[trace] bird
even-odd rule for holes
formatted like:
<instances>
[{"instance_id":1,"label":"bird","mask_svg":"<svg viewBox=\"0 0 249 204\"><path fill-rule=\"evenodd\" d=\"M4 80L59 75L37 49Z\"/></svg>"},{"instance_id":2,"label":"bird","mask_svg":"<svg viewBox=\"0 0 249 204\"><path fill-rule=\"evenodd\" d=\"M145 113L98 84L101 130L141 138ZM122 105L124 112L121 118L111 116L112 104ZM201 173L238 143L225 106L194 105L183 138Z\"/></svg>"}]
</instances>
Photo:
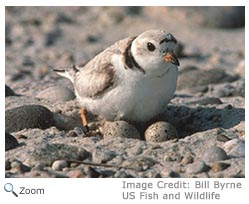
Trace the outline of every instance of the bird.
<instances>
[{"instance_id":1,"label":"bird","mask_svg":"<svg viewBox=\"0 0 249 204\"><path fill-rule=\"evenodd\" d=\"M80 112L83 126L87 126L88 122L86 116L88 112L110 121L119 120L124 120L130 122L146 122L162 112L173 96L176 89L178 74L178 67L180 64L175 52L177 41L173 35L163 30L148 30L136 36L126 38L116 42L97 55L83 66L79 67L74 64L67 68L58 68L52 69L58 74L69 79L73 84L78 101L79 100L81 108Z\"/></svg>"}]
</instances>

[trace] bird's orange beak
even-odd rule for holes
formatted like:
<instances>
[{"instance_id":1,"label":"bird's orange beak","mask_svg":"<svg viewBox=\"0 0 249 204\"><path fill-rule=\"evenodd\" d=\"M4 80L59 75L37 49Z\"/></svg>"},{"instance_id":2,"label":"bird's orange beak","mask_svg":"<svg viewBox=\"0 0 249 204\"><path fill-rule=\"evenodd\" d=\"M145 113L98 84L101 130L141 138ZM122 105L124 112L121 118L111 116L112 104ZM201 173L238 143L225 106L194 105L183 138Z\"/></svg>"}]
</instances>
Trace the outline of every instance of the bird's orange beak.
<instances>
[{"instance_id":1,"label":"bird's orange beak","mask_svg":"<svg viewBox=\"0 0 249 204\"><path fill-rule=\"evenodd\" d=\"M179 66L180 64L174 52L172 51L171 51L167 53L166 54L164 57L165 61L173 64Z\"/></svg>"}]
</instances>

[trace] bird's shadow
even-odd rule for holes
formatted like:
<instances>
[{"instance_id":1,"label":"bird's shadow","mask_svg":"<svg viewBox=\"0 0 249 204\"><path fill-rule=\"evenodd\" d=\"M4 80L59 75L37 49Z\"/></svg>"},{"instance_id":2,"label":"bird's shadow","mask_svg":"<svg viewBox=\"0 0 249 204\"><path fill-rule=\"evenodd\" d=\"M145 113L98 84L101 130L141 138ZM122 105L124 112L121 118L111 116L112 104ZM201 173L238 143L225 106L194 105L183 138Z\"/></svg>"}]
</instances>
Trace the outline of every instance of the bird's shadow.
<instances>
[{"instance_id":1,"label":"bird's shadow","mask_svg":"<svg viewBox=\"0 0 249 204\"><path fill-rule=\"evenodd\" d=\"M227 107L222 109L214 107L198 106L200 107L191 107L183 106L171 105L167 107L166 111L152 120L147 123L142 127L147 127L151 124L157 121L165 121L171 123L176 129L178 133L179 138L183 138L192 134L216 128L221 128L228 129L233 127L240 123L241 121L245 121L245 109L241 108L234 108L228 105Z\"/></svg>"}]
</instances>

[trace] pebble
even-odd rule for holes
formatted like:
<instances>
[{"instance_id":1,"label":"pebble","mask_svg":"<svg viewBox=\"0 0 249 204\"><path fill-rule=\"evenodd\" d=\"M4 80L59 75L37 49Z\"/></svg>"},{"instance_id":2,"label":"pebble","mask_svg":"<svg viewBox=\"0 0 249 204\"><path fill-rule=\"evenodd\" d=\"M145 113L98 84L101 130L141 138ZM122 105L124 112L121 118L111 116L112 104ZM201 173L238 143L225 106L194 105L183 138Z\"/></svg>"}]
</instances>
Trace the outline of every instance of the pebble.
<instances>
[{"instance_id":1,"label":"pebble","mask_svg":"<svg viewBox=\"0 0 249 204\"><path fill-rule=\"evenodd\" d=\"M19 146L19 144L16 138L10 134L9 133L5 133L5 151L7 151L15 148Z\"/></svg>"},{"instance_id":2,"label":"pebble","mask_svg":"<svg viewBox=\"0 0 249 204\"><path fill-rule=\"evenodd\" d=\"M66 174L71 178L85 178L86 176L83 170L79 169L75 169L71 171Z\"/></svg>"},{"instance_id":3,"label":"pebble","mask_svg":"<svg viewBox=\"0 0 249 204\"><path fill-rule=\"evenodd\" d=\"M71 117L57 113L53 113L54 124L56 128L58 128L60 130L65 130L69 131L75 128L76 127L82 126L81 125L81 121L77 121ZM76 133L78 133L77 131Z\"/></svg>"},{"instance_id":4,"label":"pebble","mask_svg":"<svg viewBox=\"0 0 249 204\"><path fill-rule=\"evenodd\" d=\"M53 144L43 142L40 146L36 146L32 152L30 154L30 158L29 158L24 162L30 165L35 165L38 163L45 165L52 165L54 161L59 160L82 160L86 159L89 155L89 152L82 148L75 146L64 144L53 143Z\"/></svg>"},{"instance_id":5,"label":"pebble","mask_svg":"<svg viewBox=\"0 0 249 204\"><path fill-rule=\"evenodd\" d=\"M245 142L246 141L242 140L236 138L226 142L223 146L225 150L230 157L245 157Z\"/></svg>"},{"instance_id":6,"label":"pebble","mask_svg":"<svg viewBox=\"0 0 249 204\"><path fill-rule=\"evenodd\" d=\"M107 122L104 124L103 131L104 138L113 137L122 137L136 139L141 139L140 133L138 131L134 126L125 121L115 121L113 122Z\"/></svg>"},{"instance_id":7,"label":"pebble","mask_svg":"<svg viewBox=\"0 0 249 204\"><path fill-rule=\"evenodd\" d=\"M221 162L216 162L210 165L210 166L213 171L216 172L222 171L229 167L231 165L229 163Z\"/></svg>"},{"instance_id":8,"label":"pebble","mask_svg":"<svg viewBox=\"0 0 249 204\"><path fill-rule=\"evenodd\" d=\"M101 176L101 174L92 167L90 165L87 169L87 173L86 171L88 177L93 178L97 178Z\"/></svg>"},{"instance_id":9,"label":"pebble","mask_svg":"<svg viewBox=\"0 0 249 204\"><path fill-rule=\"evenodd\" d=\"M222 102L219 98L213 97L206 97L208 98L204 98L199 100L188 102L187 104L191 105L193 104L197 104L205 106L207 105L222 104Z\"/></svg>"},{"instance_id":10,"label":"pebble","mask_svg":"<svg viewBox=\"0 0 249 204\"><path fill-rule=\"evenodd\" d=\"M147 142L162 142L177 138L177 132L173 125L169 124L171 123L163 122L156 122L148 127L145 132L145 138Z\"/></svg>"},{"instance_id":11,"label":"pebble","mask_svg":"<svg viewBox=\"0 0 249 204\"><path fill-rule=\"evenodd\" d=\"M126 171L121 169L122 170L119 170L115 173L114 178L134 178L134 176L130 174Z\"/></svg>"},{"instance_id":12,"label":"pebble","mask_svg":"<svg viewBox=\"0 0 249 204\"><path fill-rule=\"evenodd\" d=\"M62 171L62 169L68 166L67 161L63 160L58 160L54 161L52 165L52 169L58 171Z\"/></svg>"},{"instance_id":13,"label":"pebble","mask_svg":"<svg viewBox=\"0 0 249 204\"><path fill-rule=\"evenodd\" d=\"M185 165L191 163L195 162L194 161L194 159L193 155L189 154L188 154L186 155L185 155L181 161L181 164Z\"/></svg>"},{"instance_id":14,"label":"pebble","mask_svg":"<svg viewBox=\"0 0 249 204\"><path fill-rule=\"evenodd\" d=\"M28 166L24 165L21 161L17 160L15 160L11 162L11 170L9 170L13 173L22 173L30 171L32 169Z\"/></svg>"},{"instance_id":15,"label":"pebble","mask_svg":"<svg viewBox=\"0 0 249 204\"><path fill-rule=\"evenodd\" d=\"M240 61L238 65L235 69L236 73L237 73L241 76L245 78L245 60L241 60L243 61Z\"/></svg>"},{"instance_id":16,"label":"pebble","mask_svg":"<svg viewBox=\"0 0 249 204\"><path fill-rule=\"evenodd\" d=\"M23 106L11 109L5 111L5 128L7 132L14 132L19 131L26 128L36 128L45 129L50 127L54 125L53 114L46 107L38 105L25 105Z\"/></svg>"},{"instance_id":17,"label":"pebble","mask_svg":"<svg viewBox=\"0 0 249 204\"><path fill-rule=\"evenodd\" d=\"M50 46L54 45L59 38L62 34L62 30L57 27L58 28L53 28L52 30L47 32L44 36L45 36L44 43L45 46Z\"/></svg>"},{"instance_id":18,"label":"pebble","mask_svg":"<svg viewBox=\"0 0 249 204\"><path fill-rule=\"evenodd\" d=\"M5 85L5 97L11 96L15 96L15 93L14 92L9 86Z\"/></svg>"},{"instance_id":19,"label":"pebble","mask_svg":"<svg viewBox=\"0 0 249 204\"><path fill-rule=\"evenodd\" d=\"M206 172L211 168L203 161L194 161L196 162L187 165L186 169L186 173L191 174L196 174L204 172Z\"/></svg>"},{"instance_id":20,"label":"pebble","mask_svg":"<svg viewBox=\"0 0 249 204\"><path fill-rule=\"evenodd\" d=\"M5 162L5 170L10 170L11 168L11 163L9 159L6 159Z\"/></svg>"},{"instance_id":21,"label":"pebble","mask_svg":"<svg viewBox=\"0 0 249 204\"><path fill-rule=\"evenodd\" d=\"M216 137L217 141L223 142L226 142L232 139L230 139L230 138L223 134L221 134L217 135L217 139Z\"/></svg>"},{"instance_id":22,"label":"pebble","mask_svg":"<svg viewBox=\"0 0 249 204\"><path fill-rule=\"evenodd\" d=\"M62 86L53 86L55 87L50 87L42 91L35 97L40 98L46 99L52 102L65 101L67 101L74 100L76 97L73 91L70 89L66 87Z\"/></svg>"},{"instance_id":23,"label":"pebble","mask_svg":"<svg viewBox=\"0 0 249 204\"><path fill-rule=\"evenodd\" d=\"M85 137L87 132L86 127L84 131L83 128L77 127L74 128L74 129L69 131L66 135L68 137L76 137L80 136L80 135L84 137L84 135Z\"/></svg>"},{"instance_id":24,"label":"pebble","mask_svg":"<svg viewBox=\"0 0 249 204\"><path fill-rule=\"evenodd\" d=\"M216 146L213 146L205 150L203 155L202 157L203 161L208 162L214 162L222 160L224 160L228 159L226 152L221 148Z\"/></svg>"},{"instance_id":25,"label":"pebble","mask_svg":"<svg viewBox=\"0 0 249 204\"><path fill-rule=\"evenodd\" d=\"M92 158L92 160L97 163L107 163L107 162L112 160L115 156L116 158L117 153L113 151L105 150L97 150L93 152L92 155L93 160Z\"/></svg>"}]
</instances>

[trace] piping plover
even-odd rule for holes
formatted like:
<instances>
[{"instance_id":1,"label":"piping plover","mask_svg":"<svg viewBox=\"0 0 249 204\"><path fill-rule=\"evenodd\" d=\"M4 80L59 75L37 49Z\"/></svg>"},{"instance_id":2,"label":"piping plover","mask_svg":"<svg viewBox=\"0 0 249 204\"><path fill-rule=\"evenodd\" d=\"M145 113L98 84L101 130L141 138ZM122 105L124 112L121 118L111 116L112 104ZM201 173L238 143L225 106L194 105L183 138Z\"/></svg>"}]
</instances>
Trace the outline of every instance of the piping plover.
<instances>
[{"instance_id":1,"label":"piping plover","mask_svg":"<svg viewBox=\"0 0 249 204\"><path fill-rule=\"evenodd\" d=\"M65 69L53 69L59 74L71 80L74 86L76 95L80 102L83 108L81 111L83 121L83 125L86 125L85 112L87 110L108 120L126 120L132 122L145 122L149 120L160 113L171 99L175 91L177 82L179 61L174 53L177 41L173 35L161 30L148 30L135 37L129 37L119 41L109 47L95 57L82 67L73 66Z\"/></svg>"}]
</instances>

